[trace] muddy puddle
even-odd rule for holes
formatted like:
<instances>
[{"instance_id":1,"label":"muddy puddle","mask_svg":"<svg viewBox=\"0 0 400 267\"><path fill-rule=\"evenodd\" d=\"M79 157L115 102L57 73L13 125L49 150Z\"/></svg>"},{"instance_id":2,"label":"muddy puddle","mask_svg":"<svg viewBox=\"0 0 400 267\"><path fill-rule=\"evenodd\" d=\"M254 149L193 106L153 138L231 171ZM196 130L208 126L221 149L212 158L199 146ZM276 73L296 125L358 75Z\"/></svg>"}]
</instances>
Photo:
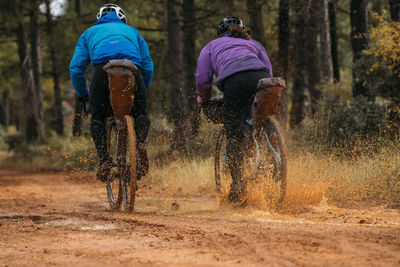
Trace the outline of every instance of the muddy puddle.
<instances>
[{"instance_id":1,"label":"muddy puddle","mask_svg":"<svg viewBox=\"0 0 400 267\"><path fill-rule=\"evenodd\" d=\"M79 230L92 230L96 231L107 230L115 230L120 229L115 224L105 223L97 223L92 221L88 221L77 218L60 216L59 217L49 216L27 215L11 214L6 215L0 215L0 221L4 220L10 222L16 223L28 220L32 221L35 225L40 226L44 226L53 227L60 228L58 227Z\"/></svg>"}]
</instances>

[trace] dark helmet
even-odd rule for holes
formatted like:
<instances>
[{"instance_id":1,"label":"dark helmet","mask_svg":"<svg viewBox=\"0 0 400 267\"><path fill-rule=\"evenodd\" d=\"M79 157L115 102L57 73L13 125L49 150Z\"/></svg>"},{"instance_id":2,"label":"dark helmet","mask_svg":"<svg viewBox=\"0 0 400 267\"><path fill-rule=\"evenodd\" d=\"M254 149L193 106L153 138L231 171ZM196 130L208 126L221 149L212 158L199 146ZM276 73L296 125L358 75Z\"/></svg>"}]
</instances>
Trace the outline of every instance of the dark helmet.
<instances>
[{"instance_id":1,"label":"dark helmet","mask_svg":"<svg viewBox=\"0 0 400 267\"><path fill-rule=\"evenodd\" d=\"M230 16L226 17L219 23L218 28L218 33L219 35L227 31L228 31L228 27L235 24L238 25L244 29L245 27L242 20L238 17L233 16Z\"/></svg>"},{"instance_id":2,"label":"dark helmet","mask_svg":"<svg viewBox=\"0 0 400 267\"><path fill-rule=\"evenodd\" d=\"M100 8L98 15L97 13L97 19L106 15L112 12L115 12L120 20L124 22L125 23L127 22L126 17L122 8L121 9L118 5L112 4L107 4Z\"/></svg>"}]
</instances>

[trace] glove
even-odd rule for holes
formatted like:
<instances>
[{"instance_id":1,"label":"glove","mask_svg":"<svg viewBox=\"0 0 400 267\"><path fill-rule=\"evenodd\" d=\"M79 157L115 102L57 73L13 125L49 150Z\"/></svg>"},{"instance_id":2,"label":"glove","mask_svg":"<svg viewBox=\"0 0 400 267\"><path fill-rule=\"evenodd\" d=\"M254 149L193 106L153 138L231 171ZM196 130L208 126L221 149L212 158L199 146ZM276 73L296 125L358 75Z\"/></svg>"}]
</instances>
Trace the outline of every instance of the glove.
<instances>
[{"instance_id":1,"label":"glove","mask_svg":"<svg viewBox=\"0 0 400 267\"><path fill-rule=\"evenodd\" d=\"M205 102L206 102L208 101L203 99L199 96L197 96L197 102L200 107L202 107Z\"/></svg>"},{"instance_id":2,"label":"glove","mask_svg":"<svg viewBox=\"0 0 400 267\"><path fill-rule=\"evenodd\" d=\"M84 95L86 96L78 96L78 99L80 103L85 103L89 101L89 95Z\"/></svg>"},{"instance_id":3,"label":"glove","mask_svg":"<svg viewBox=\"0 0 400 267\"><path fill-rule=\"evenodd\" d=\"M84 95L86 96L78 96L78 100L81 104L83 114L84 118L87 118L88 114L88 107L89 95Z\"/></svg>"}]
</instances>

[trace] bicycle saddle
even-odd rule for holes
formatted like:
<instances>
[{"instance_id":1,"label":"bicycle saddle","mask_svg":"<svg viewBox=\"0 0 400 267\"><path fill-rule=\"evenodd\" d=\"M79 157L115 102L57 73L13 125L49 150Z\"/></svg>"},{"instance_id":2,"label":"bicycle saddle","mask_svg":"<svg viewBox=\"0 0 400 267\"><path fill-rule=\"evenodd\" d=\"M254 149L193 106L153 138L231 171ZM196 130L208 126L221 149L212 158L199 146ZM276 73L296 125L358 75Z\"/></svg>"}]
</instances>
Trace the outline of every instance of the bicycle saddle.
<instances>
[{"instance_id":1,"label":"bicycle saddle","mask_svg":"<svg viewBox=\"0 0 400 267\"><path fill-rule=\"evenodd\" d=\"M286 89L286 85L284 79L280 77L276 77L272 78L266 78L259 80L256 96L255 95L252 111L252 116L254 127L258 128L261 125L265 118L274 114L277 112L278 105L281 95L282 90Z\"/></svg>"},{"instance_id":2,"label":"bicycle saddle","mask_svg":"<svg viewBox=\"0 0 400 267\"><path fill-rule=\"evenodd\" d=\"M135 73L136 72L138 71L137 67L129 60L125 59L118 59L114 60L110 60L103 68L105 72L106 71L113 67L121 67L126 68Z\"/></svg>"}]
</instances>

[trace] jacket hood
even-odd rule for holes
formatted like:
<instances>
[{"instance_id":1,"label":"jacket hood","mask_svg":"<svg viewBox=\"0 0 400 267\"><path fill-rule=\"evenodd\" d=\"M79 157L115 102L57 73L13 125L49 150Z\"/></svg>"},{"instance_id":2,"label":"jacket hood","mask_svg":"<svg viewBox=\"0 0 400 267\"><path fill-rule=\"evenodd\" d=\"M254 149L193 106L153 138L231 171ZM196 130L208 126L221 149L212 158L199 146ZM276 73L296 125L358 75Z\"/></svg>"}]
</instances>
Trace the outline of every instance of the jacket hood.
<instances>
[{"instance_id":1,"label":"jacket hood","mask_svg":"<svg viewBox=\"0 0 400 267\"><path fill-rule=\"evenodd\" d=\"M120 20L115 12L112 12L104 16L99 18L94 24L95 25L103 24L104 23L120 23L124 24L125 23Z\"/></svg>"}]
</instances>

